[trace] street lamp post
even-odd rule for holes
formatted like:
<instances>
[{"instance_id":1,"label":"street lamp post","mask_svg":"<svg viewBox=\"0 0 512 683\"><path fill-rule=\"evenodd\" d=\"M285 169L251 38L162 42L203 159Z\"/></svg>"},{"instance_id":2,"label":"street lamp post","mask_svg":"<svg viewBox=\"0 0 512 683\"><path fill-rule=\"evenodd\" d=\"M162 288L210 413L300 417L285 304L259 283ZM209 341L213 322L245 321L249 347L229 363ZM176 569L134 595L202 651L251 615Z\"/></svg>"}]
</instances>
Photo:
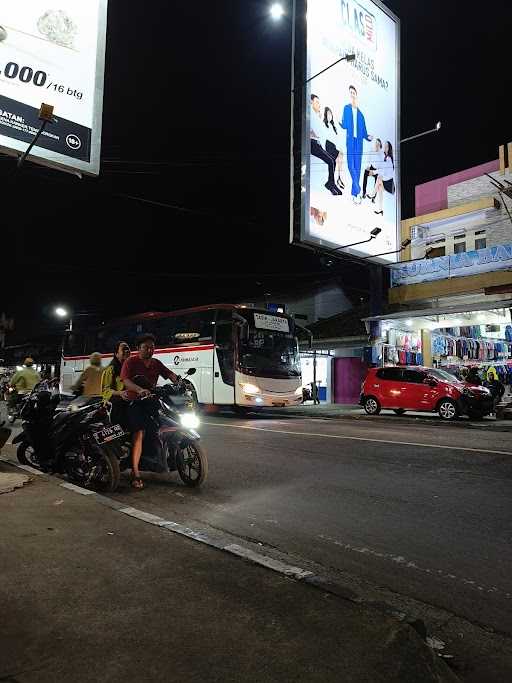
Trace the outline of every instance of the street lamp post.
<instances>
[{"instance_id":1,"label":"street lamp post","mask_svg":"<svg viewBox=\"0 0 512 683\"><path fill-rule=\"evenodd\" d=\"M73 326L73 322L72 317L68 311L63 307L59 306L55 308L54 312L56 316L63 319L68 318L69 320L69 326L68 330L72 332Z\"/></svg>"}]
</instances>

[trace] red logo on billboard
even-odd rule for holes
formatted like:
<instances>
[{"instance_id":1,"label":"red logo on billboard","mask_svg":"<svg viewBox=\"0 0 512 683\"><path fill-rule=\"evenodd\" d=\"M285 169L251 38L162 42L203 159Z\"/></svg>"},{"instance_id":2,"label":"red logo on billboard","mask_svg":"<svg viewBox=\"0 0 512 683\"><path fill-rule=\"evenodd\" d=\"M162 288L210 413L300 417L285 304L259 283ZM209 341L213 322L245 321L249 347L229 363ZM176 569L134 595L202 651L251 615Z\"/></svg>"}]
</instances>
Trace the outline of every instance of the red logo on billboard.
<instances>
[{"instance_id":1,"label":"red logo on billboard","mask_svg":"<svg viewBox=\"0 0 512 683\"><path fill-rule=\"evenodd\" d=\"M373 16L369 14L365 14L364 18L365 32L367 40L371 43L375 43L376 38L375 33L375 27L374 23L375 21Z\"/></svg>"}]
</instances>

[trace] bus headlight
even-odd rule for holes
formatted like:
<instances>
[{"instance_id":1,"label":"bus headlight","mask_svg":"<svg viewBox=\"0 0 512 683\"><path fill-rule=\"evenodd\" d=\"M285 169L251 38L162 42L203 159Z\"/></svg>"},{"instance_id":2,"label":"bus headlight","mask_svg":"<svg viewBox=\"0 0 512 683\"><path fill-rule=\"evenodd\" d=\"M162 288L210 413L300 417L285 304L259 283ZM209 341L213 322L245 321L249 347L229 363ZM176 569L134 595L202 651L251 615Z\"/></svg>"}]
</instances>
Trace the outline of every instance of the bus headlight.
<instances>
[{"instance_id":1,"label":"bus headlight","mask_svg":"<svg viewBox=\"0 0 512 683\"><path fill-rule=\"evenodd\" d=\"M260 391L259 387L249 383L241 383L241 385L243 392L249 395L252 395L260 393Z\"/></svg>"},{"instance_id":2,"label":"bus headlight","mask_svg":"<svg viewBox=\"0 0 512 683\"><path fill-rule=\"evenodd\" d=\"M180 416L180 422L183 427L187 429L196 430L200 427L200 420L196 414L192 413L186 413Z\"/></svg>"},{"instance_id":3,"label":"bus headlight","mask_svg":"<svg viewBox=\"0 0 512 683\"><path fill-rule=\"evenodd\" d=\"M302 396L303 392L303 388L302 387L298 387L295 391L295 396Z\"/></svg>"}]
</instances>

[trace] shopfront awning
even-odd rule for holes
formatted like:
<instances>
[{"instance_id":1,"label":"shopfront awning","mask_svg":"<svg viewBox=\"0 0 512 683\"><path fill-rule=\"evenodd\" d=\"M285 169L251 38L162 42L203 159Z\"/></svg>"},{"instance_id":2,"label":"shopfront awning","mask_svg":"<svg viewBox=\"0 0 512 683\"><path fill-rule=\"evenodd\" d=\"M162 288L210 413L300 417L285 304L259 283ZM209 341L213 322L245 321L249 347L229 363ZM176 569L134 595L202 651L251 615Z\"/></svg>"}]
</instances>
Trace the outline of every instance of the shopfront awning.
<instances>
[{"instance_id":1,"label":"shopfront awning","mask_svg":"<svg viewBox=\"0 0 512 683\"><path fill-rule=\"evenodd\" d=\"M367 323L376 321L397 320L404 320L418 318L423 318L444 317L448 315L488 311L490 313L495 310L512 308L512 299L503 300L491 302L481 302L461 303L449 306L441 306L416 310L405 310L378 316L363 318L363 322Z\"/></svg>"}]
</instances>

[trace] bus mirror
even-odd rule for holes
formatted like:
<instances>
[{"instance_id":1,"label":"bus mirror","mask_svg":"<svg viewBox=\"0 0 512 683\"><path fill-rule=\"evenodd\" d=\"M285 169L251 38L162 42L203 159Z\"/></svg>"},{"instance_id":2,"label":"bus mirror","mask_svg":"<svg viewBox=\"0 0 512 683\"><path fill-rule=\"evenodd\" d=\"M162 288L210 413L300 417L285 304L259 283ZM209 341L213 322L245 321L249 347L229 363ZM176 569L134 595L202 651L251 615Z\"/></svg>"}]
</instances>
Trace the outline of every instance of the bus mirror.
<instances>
[{"instance_id":1,"label":"bus mirror","mask_svg":"<svg viewBox=\"0 0 512 683\"><path fill-rule=\"evenodd\" d=\"M189 368L186 374L188 376L190 376L196 373L196 368Z\"/></svg>"}]
</instances>

